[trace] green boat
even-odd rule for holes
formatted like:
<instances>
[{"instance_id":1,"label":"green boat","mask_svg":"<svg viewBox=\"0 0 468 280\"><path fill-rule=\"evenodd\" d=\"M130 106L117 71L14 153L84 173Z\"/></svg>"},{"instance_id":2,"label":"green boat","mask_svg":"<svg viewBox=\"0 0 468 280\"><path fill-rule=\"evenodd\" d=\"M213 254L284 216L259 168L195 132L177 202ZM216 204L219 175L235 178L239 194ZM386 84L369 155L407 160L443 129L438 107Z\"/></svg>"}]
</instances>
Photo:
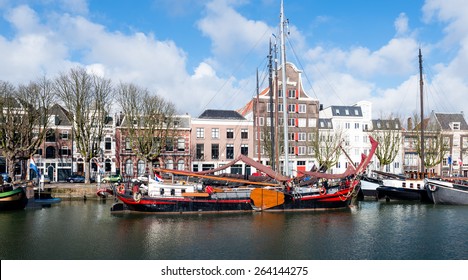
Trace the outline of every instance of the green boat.
<instances>
[{"instance_id":1,"label":"green boat","mask_svg":"<svg viewBox=\"0 0 468 280\"><path fill-rule=\"evenodd\" d=\"M28 198L27 198L25 189L22 187L13 188L11 185L6 185L6 184L0 187L0 211L19 210L25 208L28 202Z\"/></svg>"}]
</instances>

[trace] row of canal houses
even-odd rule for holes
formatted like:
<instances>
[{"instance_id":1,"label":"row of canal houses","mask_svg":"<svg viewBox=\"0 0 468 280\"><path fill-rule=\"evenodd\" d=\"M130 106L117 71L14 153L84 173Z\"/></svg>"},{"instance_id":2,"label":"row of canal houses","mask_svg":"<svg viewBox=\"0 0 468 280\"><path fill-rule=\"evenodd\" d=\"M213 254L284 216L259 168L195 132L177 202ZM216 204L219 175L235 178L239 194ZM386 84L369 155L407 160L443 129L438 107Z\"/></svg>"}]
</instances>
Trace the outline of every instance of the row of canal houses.
<instances>
[{"instance_id":1,"label":"row of canal houses","mask_svg":"<svg viewBox=\"0 0 468 280\"><path fill-rule=\"evenodd\" d=\"M409 135L408 126L412 127L411 120L405 122L406 129L398 119L376 119L372 117L372 104L364 100L349 106L333 106L325 107L306 93L302 85L301 72L291 63L286 63L286 93L281 92L283 80L277 76L272 85L272 90L265 88L238 110L207 110L197 117L186 115L179 115L174 129L178 132L168 145L157 162L147 163L137 157L125 132L127 124L125 116L118 114L108 118L101 147L101 157L91 161L91 178L98 170L97 163L105 174L121 174L125 179L147 174L148 170L155 166L171 169L199 171L220 167L243 154L282 171L287 167L289 174L295 175L297 171L308 170L318 165L311 142L314 131L343 131L343 153L337 163L329 172L336 173L343 173L350 161L358 165L362 153L368 153L370 145L368 136L372 133L388 130L396 132L401 139L400 150L394 161L388 165L380 166L377 158L373 159L370 168L398 174L408 171L417 171L420 165L420 161L415 149L414 136ZM54 105L50 126L52 131L34 157L39 169L53 181L63 181L71 174L85 174L84 161L74 146L71 124L64 109L58 105ZM463 158L468 164L468 126L462 113L433 113L422 123L436 125L441 131L449 146L442 162L430 170L437 174L446 175L468 175L468 165L463 163ZM263 140L264 134L275 135L278 144L287 136L289 164L285 168L283 152L276 148L277 159L275 163L270 162L271 147L267 147ZM233 173L254 173L242 161L230 167L227 171ZM288 135L284 136L277 128L288 125ZM5 172L5 163L0 162L0 171ZM283 106L285 98L287 106Z\"/></svg>"}]
</instances>

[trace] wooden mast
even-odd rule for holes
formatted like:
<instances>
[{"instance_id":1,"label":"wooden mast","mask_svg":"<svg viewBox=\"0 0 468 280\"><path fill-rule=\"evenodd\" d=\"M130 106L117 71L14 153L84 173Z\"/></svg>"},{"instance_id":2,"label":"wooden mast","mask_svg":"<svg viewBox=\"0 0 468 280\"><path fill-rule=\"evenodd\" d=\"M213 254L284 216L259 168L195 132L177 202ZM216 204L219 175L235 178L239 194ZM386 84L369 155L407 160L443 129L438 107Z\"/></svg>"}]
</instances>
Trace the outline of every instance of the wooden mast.
<instances>
[{"instance_id":1,"label":"wooden mast","mask_svg":"<svg viewBox=\"0 0 468 280\"><path fill-rule=\"evenodd\" d=\"M420 131L421 131L420 135L421 151L421 156L420 154L421 160L421 172L424 173L425 171L425 162L424 164L425 159L424 154L425 156L424 145L424 116L423 95L423 77L422 70L423 72L422 62L422 58L421 49L419 49L419 61L420 81L420 103L421 123L421 127Z\"/></svg>"},{"instance_id":2,"label":"wooden mast","mask_svg":"<svg viewBox=\"0 0 468 280\"><path fill-rule=\"evenodd\" d=\"M289 176L289 149L288 124L289 126L288 117L287 93L286 90L286 68L285 70L286 65L285 42L284 27L285 23L284 18L283 1L281 1L280 24L281 53L282 75L282 82L283 104L283 117L284 139L284 172L285 176Z\"/></svg>"},{"instance_id":3,"label":"wooden mast","mask_svg":"<svg viewBox=\"0 0 468 280\"><path fill-rule=\"evenodd\" d=\"M260 133L259 116L259 82L258 73L258 69L257 67L256 78L256 83L257 81L256 90L256 96L257 96L255 104L255 109L254 111L256 116L254 119L256 125L257 141L257 148L258 162L261 162L261 151L260 153L261 147Z\"/></svg>"},{"instance_id":4,"label":"wooden mast","mask_svg":"<svg viewBox=\"0 0 468 280\"><path fill-rule=\"evenodd\" d=\"M270 111L270 120L271 148L271 152L270 165L273 170L277 170L275 168L275 148L276 144L275 139L275 130L274 113L275 105L274 107L273 96L273 79L272 74L273 76L272 61L272 45L271 40L270 38L269 51L269 56L268 54L269 62L269 83L270 101L269 105Z\"/></svg>"}]
</instances>

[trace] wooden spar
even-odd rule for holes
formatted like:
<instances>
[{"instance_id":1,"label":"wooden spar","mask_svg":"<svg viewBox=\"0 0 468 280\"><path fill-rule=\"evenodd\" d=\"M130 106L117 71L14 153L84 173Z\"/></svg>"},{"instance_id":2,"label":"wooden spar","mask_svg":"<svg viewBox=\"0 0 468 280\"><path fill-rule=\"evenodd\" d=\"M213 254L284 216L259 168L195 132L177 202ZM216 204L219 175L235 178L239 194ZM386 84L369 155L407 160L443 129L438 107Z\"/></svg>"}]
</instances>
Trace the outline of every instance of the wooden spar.
<instances>
[{"instance_id":1,"label":"wooden spar","mask_svg":"<svg viewBox=\"0 0 468 280\"><path fill-rule=\"evenodd\" d=\"M232 182L248 184L252 185L273 186L280 186L280 184L276 183L257 182L246 180L233 178L221 177L207 175L203 175L185 171L168 169L155 168L154 170L158 172L171 173L179 175L182 175L196 177L209 179L223 181L228 181Z\"/></svg>"}]
</instances>

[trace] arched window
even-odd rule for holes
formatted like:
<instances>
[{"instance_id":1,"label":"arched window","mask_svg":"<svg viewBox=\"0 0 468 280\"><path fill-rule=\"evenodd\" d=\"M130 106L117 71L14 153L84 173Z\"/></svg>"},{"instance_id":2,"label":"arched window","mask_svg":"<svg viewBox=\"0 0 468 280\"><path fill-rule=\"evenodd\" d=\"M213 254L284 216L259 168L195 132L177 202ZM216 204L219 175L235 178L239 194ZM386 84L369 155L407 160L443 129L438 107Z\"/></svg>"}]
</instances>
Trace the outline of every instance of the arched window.
<instances>
[{"instance_id":1,"label":"arched window","mask_svg":"<svg viewBox=\"0 0 468 280\"><path fill-rule=\"evenodd\" d=\"M46 158L51 159L56 157L56 151L55 147L51 146L50 146L46 148Z\"/></svg>"},{"instance_id":2,"label":"arched window","mask_svg":"<svg viewBox=\"0 0 468 280\"><path fill-rule=\"evenodd\" d=\"M143 160L139 160L138 163L138 176L143 176L145 173L146 169L146 165L144 161Z\"/></svg>"},{"instance_id":3,"label":"arched window","mask_svg":"<svg viewBox=\"0 0 468 280\"><path fill-rule=\"evenodd\" d=\"M125 172L127 176L133 176L133 164L132 160L128 159L125 163Z\"/></svg>"},{"instance_id":4,"label":"arched window","mask_svg":"<svg viewBox=\"0 0 468 280\"><path fill-rule=\"evenodd\" d=\"M166 169L173 169L173 161L174 160L170 159L166 161Z\"/></svg>"},{"instance_id":5,"label":"arched window","mask_svg":"<svg viewBox=\"0 0 468 280\"><path fill-rule=\"evenodd\" d=\"M184 160L178 160L177 165L177 169L180 170L184 170L185 168L185 164Z\"/></svg>"}]
</instances>

